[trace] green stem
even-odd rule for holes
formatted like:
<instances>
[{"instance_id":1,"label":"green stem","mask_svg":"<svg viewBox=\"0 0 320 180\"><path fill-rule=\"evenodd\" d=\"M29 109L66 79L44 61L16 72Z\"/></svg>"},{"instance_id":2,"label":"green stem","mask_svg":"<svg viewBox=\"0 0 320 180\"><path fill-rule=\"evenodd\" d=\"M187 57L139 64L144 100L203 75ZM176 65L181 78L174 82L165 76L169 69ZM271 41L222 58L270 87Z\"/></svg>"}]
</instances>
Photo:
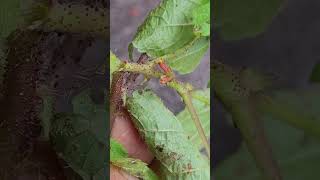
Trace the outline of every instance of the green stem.
<instances>
[{"instance_id":1,"label":"green stem","mask_svg":"<svg viewBox=\"0 0 320 180\"><path fill-rule=\"evenodd\" d=\"M123 63L120 67L119 71L124 71L128 72L139 73L143 74L148 77L152 77L159 78L161 77L162 73L155 71L154 68L156 64L157 61L155 60L156 61L152 61L145 64L129 63Z\"/></svg>"},{"instance_id":2,"label":"green stem","mask_svg":"<svg viewBox=\"0 0 320 180\"><path fill-rule=\"evenodd\" d=\"M190 113L198 132L203 144L204 144L206 150L209 158L210 158L210 146L206 137L205 134L204 130L199 119L199 117L193 105L191 98L190 91L192 90L192 86L189 84L182 83L177 81L178 80L173 79L173 80L167 83L167 86L172 88L176 90L182 98L187 108ZM118 71L125 71L129 72L140 73L150 77L160 78L163 74L155 70L155 67L161 58L158 58L145 64L128 63L124 63L124 64L120 66L120 70Z\"/></svg>"},{"instance_id":3,"label":"green stem","mask_svg":"<svg viewBox=\"0 0 320 180\"><path fill-rule=\"evenodd\" d=\"M174 89L179 93L183 100L187 108L191 115L192 119L193 120L203 144L204 144L206 150L209 158L210 158L210 146L206 137L205 132L201 124L201 122L197 113L193 105L191 98L190 92L192 89L191 85L187 84L183 84L178 82L179 81L172 81L168 83L168 86Z\"/></svg>"},{"instance_id":4,"label":"green stem","mask_svg":"<svg viewBox=\"0 0 320 180\"><path fill-rule=\"evenodd\" d=\"M208 105L209 107L210 103L209 100L206 98L205 97L194 94L191 94L192 98L196 99L200 101L206 105Z\"/></svg>"}]
</instances>

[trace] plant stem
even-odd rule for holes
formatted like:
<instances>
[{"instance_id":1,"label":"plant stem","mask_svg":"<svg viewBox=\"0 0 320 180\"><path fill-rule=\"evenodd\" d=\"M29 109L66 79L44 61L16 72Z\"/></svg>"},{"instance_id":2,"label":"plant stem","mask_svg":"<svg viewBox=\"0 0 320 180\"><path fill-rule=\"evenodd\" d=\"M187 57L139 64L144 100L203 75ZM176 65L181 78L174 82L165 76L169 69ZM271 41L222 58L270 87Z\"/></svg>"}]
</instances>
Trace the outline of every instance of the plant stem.
<instances>
[{"instance_id":1,"label":"plant stem","mask_svg":"<svg viewBox=\"0 0 320 180\"><path fill-rule=\"evenodd\" d=\"M121 65L119 71L124 71L128 72L139 73L143 74L148 77L152 77L159 78L161 77L162 73L159 72L154 70L154 68L156 64L157 61L155 60L156 61L152 61L145 64L129 63L125 63Z\"/></svg>"},{"instance_id":2,"label":"plant stem","mask_svg":"<svg viewBox=\"0 0 320 180\"><path fill-rule=\"evenodd\" d=\"M174 89L179 93L183 100L187 108L191 115L192 119L193 120L203 144L204 144L206 150L209 158L210 158L210 146L206 137L205 132L201 124L201 122L197 113L193 105L191 98L190 92L192 89L191 85L189 84L185 84L185 85L174 80L168 83L168 86Z\"/></svg>"},{"instance_id":3,"label":"plant stem","mask_svg":"<svg viewBox=\"0 0 320 180\"><path fill-rule=\"evenodd\" d=\"M192 90L192 86L191 85L186 83L182 83L174 79L166 83L167 86L172 88L176 90L182 98L187 108L190 113L196 127L198 131L198 133L204 145L207 152L209 159L210 157L210 146L206 137L205 133L198 115L193 105L191 98L190 91ZM158 62L162 60L162 58L158 58L145 64L128 63L124 63L121 67L119 71L125 71L129 72L140 73L150 77L160 78L163 74L155 70L155 66L156 66Z\"/></svg>"}]
</instances>

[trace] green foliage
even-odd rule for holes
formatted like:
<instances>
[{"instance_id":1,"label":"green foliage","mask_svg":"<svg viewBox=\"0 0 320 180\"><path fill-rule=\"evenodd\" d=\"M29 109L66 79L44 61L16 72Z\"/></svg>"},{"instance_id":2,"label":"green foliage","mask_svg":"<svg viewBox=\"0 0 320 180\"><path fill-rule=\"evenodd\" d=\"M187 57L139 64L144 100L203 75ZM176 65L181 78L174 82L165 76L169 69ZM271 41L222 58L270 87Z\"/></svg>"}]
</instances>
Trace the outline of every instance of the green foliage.
<instances>
[{"instance_id":1,"label":"green foliage","mask_svg":"<svg viewBox=\"0 0 320 180\"><path fill-rule=\"evenodd\" d=\"M22 22L21 4L21 0L2 0L0 3L0 39L3 40L13 31L19 27L19 26Z\"/></svg>"},{"instance_id":2,"label":"green foliage","mask_svg":"<svg viewBox=\"0 0 320 180\"><path fill-rule=\"evenodd\" d=\"M209 40L208 38L201 38L199 41L199 34L208 35L207 29L208 17L205 13L208 12L208 7L203 4L207 1L198 0L194 1L188 0L164 0L158 7L151 11L147 18L139 28L132 43L132 46L136 48L141 52L146 52L151 57L156 58L154 57L166 56L166 59L172 68L184 74L192 72L199 63L202 57L208 48ZM196 13L192 14L193 10L196 12L201 12L198 17ZM200 30L200 32L194 32L195 28ZM129 51L133 51L131 45L130 45Z\"/></svg>"},{"instance_id":3,"label":"green foliage","mask_svg":"<svg viewBox=\"0 0 320 180\"><path fill-rule=\"evenodd\" d=\"M127 158L128 157L128 153L125 148L121 143L116 140L112 138L110 140L110 161L112 162L123 158Z\"/></svg>"},{"instance_id":4,"label":"green foliage","mask_svg":"<svg viewBox=\"0 0 320 180\"><path fill-rule=\"evenodd\" d=\"M263 32L271 22L272 20L277 14L284 0L246 0L242 1L234 0L216 0L213 5L214 9L214 18L215 16L214 24L221 36L226 40L236 40L253 37Z\"/></svg>"},{"instance_id":5,"label":"green foliage","mask_svg":"<svg viewBox=\"0 0 320 180\"><path fill-rule=\"evenodd\" d=\"M320 151L319 144L315 139L319 140L320 134L320 123L318 107L319 99L319 86L315 85L303 90L279 90L266 93L265 88L270 86L270 81L263 74L251 69L237 71L228 66L215 62L213 68L213 80L215 92L219 98L233 117L241 131L247 145L241 148L238 153L226 160L215 172L216 177L220 179L246 179L250 180L263 179L256 166L257 165L265 172L271 172L275 165L270 166L272 155L275 155L276 161L280 163L280 170L285 179L315 179L320 175L312 172L316 166ZM271 142L272 152L267 154L268 144L266 139ZM263 138L264 131L265 126L267 138ZM250 158L249 151L254 158ZM259 124L264 122L264 127ZM306 136L313 136L313 139ZM297 169L304 169L298 172Z\"/></svg>"},{"instance_id":6,"label":"green foliage","mask_svg":"<svg viewBox=\"0 0 320 180\"><path fill-rule=\"evenodd\" d=\"M112 161L112 164L119 167L127 172L131 175L144 180L157 180L159 179L153 171L148 168L147 164L140 160L131 158L122 158L120 159L119 159Z\"/></svg>"},{"instance_id":7,"label":"green foliage","mask_svg":"<svg viewBox=\"0 0 320 180\"><path fill-rule=\"evenodd\" d=\"M205 37L202 37L197 39L189 45L184 48L177 51L173 56L169 57L167 61L169 66L173 68L175 70L182 74L185 74L193 72L195 68L199 65L200 61L205 53L207 52L209 45L209 39Z\"/></svg>"},{"instance_id":8,"label":"green foliage","mask_svg":"<svg viewBox=\"0 0 320 180\"><path fill-rule=\"evenodd\" d=\"M16 29L21 25L23 19L21 15L21 0L3 0L1 1L0 2L0 100L2 95L1 88L3 80L3 75L4 75L7 62L6 61L7 52L6 39L9 35L12 32Z\"/></svg>"},{"instance_id":9,"label":"green foliage","mask_svg":"<svg viewBox=\"0 0 320 180\"><path fill-rule=\"evenodd\" d=\"M141 94L134 92L132 97L127 100L128 111L132 114L134 123L140 134L148 145L149 149L153 152L155 156L161 163L161 177L165 179L210 179L210 173L208 161L202 157L198 149L188 139L181 124L178 120L163 104L160 99L153 93L149 91L143 91Z\"/></svg>"},{"instance_id":10,"label":"green foliage","mask_svg":"<svg viewBox=\"0 0 320 180\"><path fill-rule=\"evenodd\" d=\"M105 119L107 115L106 109L104 105L97 105L93 103L89 96L88 91L84 91L74 98L73 101L74 113L70 114L63 113L55 115L52 121L50 134L50 138L58 155L67 162L70 167L76 172L83 177L84 180L91 180L92 177L94 180L106 179L106 169L108 165L108 155L104 152L107 152L107 123Z\"/></svg>"},{"instance_id":11,"label":"green foliage","mask_svg":"<svg viewBox=\"0 0 320 180\"><path fill-rule=\"evenodd\" d=\"M202 125L205 131L206 136L210 138L210 89L205 89L207 90L199 90L192 92L192 101L194 106L196 110ZM177 118L181 123L187 135L190 139L194 145L200 149L202 148L201 138L200 138L196 128L193 123L193 121L190 115L190 112L186 109L185 109L177 115Z\"/></svg>"},{"instance_id":12,"label":"green foliage","mask_svg":"<svg viewBox=\"0 0 320 180\"><path fill-rule=\"evenodd\" d=\"M147 164L142 161L137 159L129 158L127 152L122 144L111 138L110 141L110 162L115 166L119 167L133 176L146 180L156 180L159 178L148 168Z\"/></svg>"},{"instance_id":13,"label":"green foliage","mask_svg":"<svg viewBox=\"0 0 320 180\"><path fill-rule=\"evenodd\" d=\"M318 95L320 90L320 85L316 84L309 87L303 89L287 90L280 90L269 93L268 96L270 98L260 98L257 106L262 114L275 118L287 123L292 126L305 131L306 134L313 136L319 140L320 140L320 114L318 110L318 104L316 103L320 101L320 96Z\"/></svg>"},{"instance_id":14,"label":"green foliage","mask_svg":"<svg viewBox=\"0 0 320 180\"><path fill-rule=\"evenodd\" d=\"M264 130L258 110L256 106L255 94L266 87L267 82L262 74L254 73L255 71L249 69L245 69L238 71L228 66L214 61L213 70L213 81L215 93L220 101L225 105L226 109L232 116L233 121L235 122L240 130L249 151L254 158L257 166L266 179L272 179L279 178L279 170L276 163L273 158L272 152L265 136ZM250 77L254 74L254 78Z\"/></svg>"},{"instance_id":15,"label":"green foliage","mask_svg":"<svg viewBox=\"0 0 320 180\"><path fill-rule=\"evenodd\" d=\"M320 82L320 63L317 63L314 67L312 73L310 77L310 81L313 82L317 83Z\"/></svg>"},{"instance_id":16,"label":"green foliage","mask_svg":"<svg viewBox=\"0 0 320 180\"><path fill-rule=\"evenodd\" d=\"M108 11L106 7L103 7L101 3L97 2L93 5L89 6L81 3L60 3L53 0L50 4L48 0L40 0L33 3L33 4L27 12L28 14L28 20L31 25L30 28L34 28L39 29L46 31L58 31L76 33L88 34L104 38L108 38L108 20L107 15Z\"/></svg>"},{"instance_id":17,"label":"green foliage","mask_svg":"<svg viewBox=\"0 0 320 180\"><path fill-rule=\"evenodd\" d=\"M285 180L318 179L320 175L319 171L317 170L320 164L320 147L319 140L309 136L307 131L304 131L291 127L284 123L282 117L276 116L269 113L264 113L263 118L267 136L272 146L274 155L279 163L284 179ZM320 100L319 91L319 86L312 86L307 89L301 90L283 90L275 92L272 98L275 102L287 102L283 107L287 108L280 111L291 113L293 118L296 115L300 115L297 119L302 122L313 120L311 119L303 119L301 115L309 115L309 117L319 117L319 113L318 109ZM263 179L260 175L258 170L255 166L255 163L248 152L245 146L243 145L240 150L225 161L216 169L215 173L216 179L226 180L230 179L257 180ZM313 119L315 123L319 124L319 119ZM320 129L318 124L314 128Z\"/></svg>"},{"instance_id":18,"label":"green foliage","mask_svg":"<svg viewBox=\"0 0 320 180\"><path fill-rule=\"evenodd\" d=\"M110 83L112 80L112 74L120 68L121 61L119 61L121 60L117 58L115 54L113 54L110 50L110 63L109 61L110 67Z\"/></svg>"},{"instance_id":19,"label":"green foliage","mask_svg":"<svg viewBox=\"0 0 320 180\"><path fill-rule=\"evenodd\" d=\"M48 95L48 88L46 87L40 87L37 92L41 96L43 104L42 106L42 110L39 116L41 120L42 130L42 136L45 140L49 140L49 136L51 123L51 118L52 120L53 114L54 99L52 96Z\"/></svg>"},{"instance_id":20,"label":"green foliage","mask_svg":"<svg viewBox=\"0 0 320 180\"><path fill-rule=\"evenodd\" d=\"M197 33L202 36L210 36L210 1L205 0L206 3L194 9L192 13L192 21L195 26L195 33Z\"/></svg>"}]
</instances>

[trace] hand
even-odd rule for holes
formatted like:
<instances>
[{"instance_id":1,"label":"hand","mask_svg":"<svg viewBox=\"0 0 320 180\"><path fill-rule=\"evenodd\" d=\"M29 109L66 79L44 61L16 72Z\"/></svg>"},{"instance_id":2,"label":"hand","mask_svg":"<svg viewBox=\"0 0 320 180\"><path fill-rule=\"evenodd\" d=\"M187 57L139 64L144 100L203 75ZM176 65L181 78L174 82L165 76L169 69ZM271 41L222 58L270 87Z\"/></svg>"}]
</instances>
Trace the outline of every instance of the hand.
<instances>
[{"instance_id":1,"label":"hand","mask_svg":"<svg viewBox=\"0 0 320 180\"><path fill-rule=\"evenodd\" d=\"M152 154L148 149L146 145L140 137L131 120L129 116L119 116L115 118L111 134L111 137L119 141L126 149L127 150L130 157L139 159L143 161L148 164L152 161L153 157L154 158ZM110 180L117 180L138 179L128 174L120 169L116 167L111 165L110 168Z\"/></svg>"}]
</instances>

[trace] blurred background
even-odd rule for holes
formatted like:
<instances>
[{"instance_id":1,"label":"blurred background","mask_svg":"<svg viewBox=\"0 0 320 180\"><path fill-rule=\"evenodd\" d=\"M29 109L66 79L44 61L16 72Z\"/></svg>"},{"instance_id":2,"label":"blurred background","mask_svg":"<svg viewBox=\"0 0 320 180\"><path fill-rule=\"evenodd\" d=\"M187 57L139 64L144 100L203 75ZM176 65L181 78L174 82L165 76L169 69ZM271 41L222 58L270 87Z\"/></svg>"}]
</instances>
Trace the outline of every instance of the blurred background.
<instances>
[{"instance_id":1,"label":"blurred background","mask_svg":"<svg viewBox=\"0 0 320 180\"><path fill-rule=\"evenodd\" d=\"M256 69L260 72L268 73L272 74L276 77L278 82L277 86L281 88L293 89L298 88L306 88L310 86L309 78L313 68L317 62L320 62L320 43L319 39L320 27L320 16L319 11L320 5L320 1L314 0L305 1L295 0L282 1L279 11L263 32L253 37L230 41L223 40L222 35L216 32L211 45L213 58L218 60L226 64L236 67L250 67ZM238 129L234 127L230 120L230 115L228 115L220 103L214 101L213 128L214 157L213 168L218 168L217 173L221 176L226 175L225 179L241 177L244 179L259 179L256 172L252 174L252 168L248 163L252 158L244 155L241 147L242 139ZM300 152L296 154L291 154L292 157L298 154L306 159L287 161L290 157L285 160L282 159L281 163L286 165L286 174L296 174L295 179L305 179L307 176L310 179L319 179L319 174L314 176L307 174L308 164L303 168L298 168L299 164L303 163L310 164L314 163L306 152L309 144L299 144L305 137L303 133L292 129L282 124L273 125L273 131L268 127L271 134L273 134L271 141L277 141L278 145L282 144L283 152L277 157L282 157L285 153L290 154L291 150ZM318 145L313 147L314 159L319 159L320 151ZM268 10L268 1L259 1L265 5L257 15L260 15ZM256 5L253 1L244 1L251 5L247 8L252 8L259 7L258 0ZM286 141L292 141L292 144L296 142L295 150L290 149L290 145L286 144ZM247 16L252 19L243 19L243 24L248 23L253 19L252 16ZM239 5L239 9L233 13L245 14ZM315 105L300 110L304 111L311 107L316 109ZM270 1L271 4L277 1ZM227 159L227 163L222 162ZM244 158L240 158L240 156L245 156ZM237 23L241 25L241 21ZM237 31L236 27L233 31Z\"/></svg>"}]
</instances>

